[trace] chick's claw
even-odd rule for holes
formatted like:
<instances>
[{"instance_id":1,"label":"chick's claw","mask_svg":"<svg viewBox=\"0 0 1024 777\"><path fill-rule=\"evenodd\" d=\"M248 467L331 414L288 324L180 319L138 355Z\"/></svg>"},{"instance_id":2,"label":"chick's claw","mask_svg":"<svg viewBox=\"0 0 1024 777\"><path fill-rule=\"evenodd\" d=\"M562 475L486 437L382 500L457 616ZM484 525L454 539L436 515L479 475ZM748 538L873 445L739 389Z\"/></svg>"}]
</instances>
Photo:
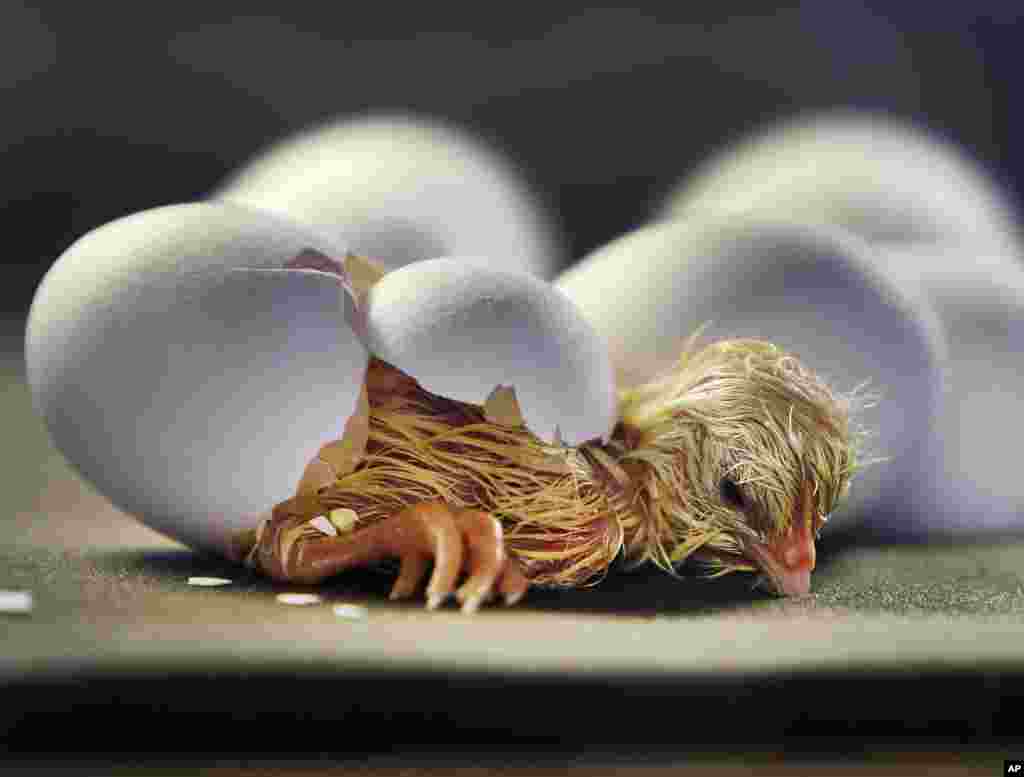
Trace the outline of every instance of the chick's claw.
<instances>
[{"instance_id":1,"label":"chick's claw","mask_svg":"<svg viewBox=\"0 0 1024 777\"><path fill-rule=\"evenodd\" d=\"M506 564L498 581L498 592L504 599L506 605L510 606L519 602L527 592L529 583L518 562L510 559Z\"/></svg>"},{"instance_id":2,"label":"chick's claw","mask_svg":"<svg viewBox=\"0 0 1024 777\"><path fill-rule=\"evenodd\" d=\"M464 583L455 593L457 599L462 605L465 612L475 612L483 601L491 596L496 582L507 560L504 548L502 527L496 519L484 512L475 510L461 510L454 513L454 517L462 532L467 554L467 567L470 571Z\"/></svg>"},{"instance_id":3,"label":"chick's claw","mask_svg":"<svg viewBox=\"0 0 1024 777\"><path fill-rule=\"evenodd\" d=\"M398 534L409 538L420 537L419 543L415 540L396 550L401 558L401 570L390 597L403 598L414 594L432 557L434 564L434 571L426 590L428 609L435 609L454 594L464 613L471 614L497 593L502 594L508 603L515 603L525 592L528 584L516 561L506 555L501 524L492 516L479 510L450 508L442 503L430 502L408 508L391 520L409 525L410 532ZM457 581L464 576L464 582L456 589Z\"/></svg>"},{"instance_id":4,"label":"chick's claw","mask_svg":"<svg viewBox=\"0 0 1024 777\"><path fill-rule=\"evenodd\" d=\"M492 516L478 510L451 508L440 502L426 502L408 507L392 517L339 537L310 537L304 528L310 513L309 497L296 497L276 506L269 528L261 535L258 552L259 565L274 579L309 584L319 582L348 568L375 563L386 558L397 558L400 563L400 573L390 593L390 599L409 598L417 592L433 561L433 570L426 588L427 607L433 610L454 595L468 615L496 594L502 595L507 604L515 604L525 593L529 584L516 560L506 555L501 524ZM465 582L455 589L462 576Z\"/></svg>"},{"instance_id":5,"label":"chick's claw","mask_svg":"<svg viewBox=\"0 0 1024 777\"><path fill-rule=\"evenodd\" d=\"M430 557L425 554L410 553L402 559L399 575L388 597L393 600L408 598L414 594L429 570L431 562Z\"/></svg>"}]
</instances>

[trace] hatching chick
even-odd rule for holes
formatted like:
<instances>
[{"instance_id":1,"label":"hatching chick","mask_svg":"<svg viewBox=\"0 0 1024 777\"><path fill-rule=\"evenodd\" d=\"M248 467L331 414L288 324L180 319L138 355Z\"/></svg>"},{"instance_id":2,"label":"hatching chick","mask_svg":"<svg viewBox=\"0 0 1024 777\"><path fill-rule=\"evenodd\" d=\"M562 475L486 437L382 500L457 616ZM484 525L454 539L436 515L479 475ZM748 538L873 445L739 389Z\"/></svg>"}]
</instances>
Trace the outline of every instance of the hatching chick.
<instances>
[{"instance_id":1,"label":"hatching chick","mask_svg":"<svg viewBox=\"0 0 1024 777\"><path fill-rule=\"evenodd\" d=\"M760 572L770 587L783 596L809 592L817 532L847 490L857 467L860 436L850 423L852 397L839 397L794 357L761 340L724 340L697 350L691 342L671 372L644 385L619 392L619 421L607 445L595 440L575 447L547 444L528 431L519 416L513 393L495 393L483 407L427 393L414 379L380 360L370 360L361 412L350 418L344 442L327 445L308 467L297 495L275 507L271 518L239 538L235 557L279 580L314 584L351 567L396 557L402 564L391 598L413 596L433 563L427 591L428 607L434 608L454 593L466 612L499 593L512 604L531 586L580 586L598 581L617 557L636 563L649 561L671 573L688 557L703 561L713 576L741 570Z\"/></svg>"}]
</instances>

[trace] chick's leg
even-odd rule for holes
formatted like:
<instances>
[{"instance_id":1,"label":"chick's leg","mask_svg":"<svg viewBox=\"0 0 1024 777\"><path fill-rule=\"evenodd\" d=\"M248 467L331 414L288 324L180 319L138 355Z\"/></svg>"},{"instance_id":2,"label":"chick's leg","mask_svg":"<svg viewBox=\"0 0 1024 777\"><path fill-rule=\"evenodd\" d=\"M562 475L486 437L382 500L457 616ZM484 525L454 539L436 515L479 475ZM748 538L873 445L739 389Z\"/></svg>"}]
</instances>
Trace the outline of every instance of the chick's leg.
<instances>
[{"instance_id":1,"label":"chick's leg","mask_svg":"<svg viewBox=\"0 0 1024 777\"><path fill-rule=\"evenodd\" d=\"M346 569L375 563L386 558L398 558L401 571L391 593L391 599L413 596L433 562L433 571L426 590L428 608L434 609L454 593L464 612L471 613L494 594L501 593L508 605L519 601L529 585L517 562L506 554L501 526L495 518L480 511L450 507L440 502L425 502L407 507L392 517L342 536L319 536L308 528L311 517L324 513L314 495L302 495L283 502L274 508L272 517L262 531L251 556L255 565L276 580L310 584L319 582ZM456 590L459 579L464 576L464 583Z\"/></svg>"}]
</instances>

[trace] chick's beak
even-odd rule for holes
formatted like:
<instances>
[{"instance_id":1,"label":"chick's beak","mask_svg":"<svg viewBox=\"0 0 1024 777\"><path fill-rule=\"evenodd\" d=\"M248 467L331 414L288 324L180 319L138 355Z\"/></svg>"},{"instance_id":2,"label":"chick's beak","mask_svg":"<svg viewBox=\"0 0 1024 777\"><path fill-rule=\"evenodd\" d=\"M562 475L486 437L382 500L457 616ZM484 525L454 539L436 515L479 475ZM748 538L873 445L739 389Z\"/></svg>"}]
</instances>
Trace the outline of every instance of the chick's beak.
<instances>
[{"instance_id":1,"label":"chick's beak","mask_svg":"<svg viewBox=\"0 0 1024 777\"><path fill-rule=\"evenodd\" d=\"M755 562L766 574L778 593L785 596L804 595L810 592L810 578L816 562L814 502L809 484L803 489L794 519L788 532L780 538L764 543L753 543L748 549Z\"/></svg>"}]
</instances>

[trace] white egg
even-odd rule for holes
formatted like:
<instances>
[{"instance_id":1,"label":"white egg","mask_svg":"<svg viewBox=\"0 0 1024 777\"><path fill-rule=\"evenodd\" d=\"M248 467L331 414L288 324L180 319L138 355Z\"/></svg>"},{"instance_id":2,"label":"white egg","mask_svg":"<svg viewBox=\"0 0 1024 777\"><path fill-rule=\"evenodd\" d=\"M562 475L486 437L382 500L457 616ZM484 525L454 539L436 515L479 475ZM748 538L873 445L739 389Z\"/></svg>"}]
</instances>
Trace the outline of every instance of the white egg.
<instances>
[{"instance_id":1,"label":"white egg","mask_svg":"<svg viewBox=\"0 0 1024 777\"><path fill-rule=\"evenodd\" d=\"M744 218L782 218L837 225L855 231L872 243L872 255L882 271L925 300L937 316L948 344L948 357L943 366L943 412L937 416L934 448L921 450L921 457L945 463L944 482L937 492L949 494L924 522L940 528L994 528L1019 525L1024 491L1014 473L1015 455L1005 424L1024 410L1024 384L1021 380L1024 352L1024 245L1009 195L960 149L911 126L890 120L855 114L836 114L797 120L763 133L712 160L690 181L684 182L667 200L662 215L686 221L694 229L704 222L742 214Z\"/></svg>"},{"instance_id":2,"label":"white egg","mask_svg":"<svg viewBox=\"0 0 1024 777\"><path fill-rule=\"evenodd\" d=\"M449 125L414 117L373 115L329 123L278 142L244 166L215 192L215 197L264 209L321 232L348 246L354 252L379 260L389 268L440 256L486 255L503 268L521 269L549 279L562 264L561 248L552 223L540 201L511 162L464 131Z\"/></svg>"},{"instance_id":3,"label":"white egg","mask_svg":"<svg viewBox=\"0 0 1024 777\"><path fill-rule=\"evenodd\" d=\"M482 404L496 385L513 386L527 427L544 440L552 440L557 427L565 443L574 444L609 435L617 419L616 391L607 345L565 295L551 285L524 272L493 270L480 259L460 257L421 261L386 274L369 292L365 314L366 345L372 352L416 378L428 391L461 401Z\"/></svg>"},{"instance_id":4,"label":"white egg","mask_svg":"<svg viewBox=\"0 0 1024 777\"><path fill-rule=\"evenodd\" d=\"M935 420L941 412L941 372L945 351L940 325L929 305L887 274L867 243L839 230L731 218L715 225L705 221L699 228L680 221L647 226L596 251L556 281L609 344L615 364L641 366L630 375L637 382L670 367L679 354L683 339L709 321L708 338L751 337L768 340L791 352L840 390L849 390L867 380L883 400L861 420L878 431L868 453L889 458L888 462L867 468L858 479L836 526L855 515L872 519L885 515L901 521L924 518L936 508L935 490L941 485L943 465L931 457Z\"/></svg>"},{"instance_id":5,"label":"white egg","mask_svg":"<svg viewBox=\"0 0 1024 777\"><path fill-rule=\"evenodd\" d=\"M949 368L946 373L945 411L937 421L949 466L949 479L957 485L960 510L943 521L948 528L1001 528L1021 526L1024 513L1024 480L1019 476L1018 441L1012 430L1024 415L1024 269L1008 258L990 258L945 247L919 244L881 247L892 271L902 274L920 285L940 317L949 345Z\"/></svg>"},{"instance_id":6,"label":"white egg","mask_svg":"<svg viewBox=\"0 0 1024 777\"><path fill-rule=\"evenodd\" d=\"M353 305L336 275L283 269L288 261L310 249L339 258L342 251L328 241L263 214L226 204L183 204L136 213L96 229L75 242L51 268L38 289L29 316L26 344L27 373L36 409L45 419L56 448L106 497L153 528L196 548L223 553L233 530L254 527L257 514L292 495L305 466L322 444L339 437L347 416L354 410L368 357L347 323Z\"/></svg>"},{"instance_id":7,"label":"white egg","mask_svg":"<svg viewBox=\"0 0 1024 777\"><path fill-rule=\"evenodd\" d=\"M661 216L696 221L735 214L841 226L871 241L911 243L927 242L985 246L993 257L1020 255L1021 245L1013 207L1004 193L962 149L910 125L876 116L843 112L794 119L759 134L707 161L694 176L684 180L665 200Z\"/></svg>"}]
</instances>

